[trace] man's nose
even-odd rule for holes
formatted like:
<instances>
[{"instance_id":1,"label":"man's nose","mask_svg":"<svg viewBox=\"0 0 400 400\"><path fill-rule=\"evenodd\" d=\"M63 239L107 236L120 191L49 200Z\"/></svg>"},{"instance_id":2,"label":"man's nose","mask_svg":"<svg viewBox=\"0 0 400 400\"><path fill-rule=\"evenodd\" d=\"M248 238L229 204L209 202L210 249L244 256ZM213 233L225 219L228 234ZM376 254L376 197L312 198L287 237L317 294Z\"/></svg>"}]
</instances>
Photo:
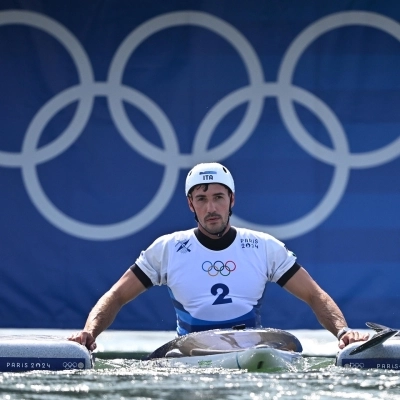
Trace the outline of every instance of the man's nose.
<instances>
[{"instance_id":1,"label":"man's nose","mask_svg":"<svg viewBox=\"0 0 400 400\"><path fill-rule=\"evenodd\" d=\"M216 209L216 205L214 201L212 200L211 200L207 202L207 211L210 213L214 212Z\"/></svg>"}]
</instances>

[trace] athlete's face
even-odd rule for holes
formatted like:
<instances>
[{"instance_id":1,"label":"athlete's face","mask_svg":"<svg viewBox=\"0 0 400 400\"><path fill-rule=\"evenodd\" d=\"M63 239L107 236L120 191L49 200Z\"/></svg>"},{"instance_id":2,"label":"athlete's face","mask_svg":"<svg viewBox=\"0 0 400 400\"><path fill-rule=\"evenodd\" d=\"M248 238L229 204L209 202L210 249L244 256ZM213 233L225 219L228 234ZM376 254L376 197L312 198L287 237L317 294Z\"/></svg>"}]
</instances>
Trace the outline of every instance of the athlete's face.
<instances>
[{"instance_id":1,"label":"athlete's face","mask_svg":"<svg viewBox=\"0 0 400 400\"><path fill-rule=\"evenodd\" d=\"M200 223L199 228L203 233L210 237L217 238L209 233L218 233L227 225L229 218L229 208L234 206L234 194L230 195L228 189L224 186L220 184L209 184L208 189L204 191L205 187L204 185L200 185L194 188L188 201L191 211L195 212ZM203 227L207 230L205 231L202 227Z\"/></svg>"}]
</instances>

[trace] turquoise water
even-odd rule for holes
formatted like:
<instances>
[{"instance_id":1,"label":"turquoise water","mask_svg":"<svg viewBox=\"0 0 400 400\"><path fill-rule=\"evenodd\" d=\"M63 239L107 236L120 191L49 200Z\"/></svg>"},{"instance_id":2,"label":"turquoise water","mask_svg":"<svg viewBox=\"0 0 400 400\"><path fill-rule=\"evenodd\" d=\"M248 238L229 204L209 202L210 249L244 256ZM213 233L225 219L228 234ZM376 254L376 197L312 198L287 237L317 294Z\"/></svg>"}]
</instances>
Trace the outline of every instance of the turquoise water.
<instances>
[{"instance_id":1,"label":"turquoise water","mask_svg":"<svg viewBox=\"0 0 400 400\"><path fill-rule=\"evenodd\" d=\"M114 360L110 361L98 360L96 369L83 371L7 373L0 374L0 399L30 399L50 400L55 399L105 399L109 400L136 399L188 400L193 399L259 400L264 399L307 399L311 400L324 399L400 399L400 373L395 371L345 369L334 366L334 358L308 357L295 370L276 373L248 373L244 371L214 370L193 370L173 368L167 369L158 369L136 360Z\"/></svg>"}]
</instances>

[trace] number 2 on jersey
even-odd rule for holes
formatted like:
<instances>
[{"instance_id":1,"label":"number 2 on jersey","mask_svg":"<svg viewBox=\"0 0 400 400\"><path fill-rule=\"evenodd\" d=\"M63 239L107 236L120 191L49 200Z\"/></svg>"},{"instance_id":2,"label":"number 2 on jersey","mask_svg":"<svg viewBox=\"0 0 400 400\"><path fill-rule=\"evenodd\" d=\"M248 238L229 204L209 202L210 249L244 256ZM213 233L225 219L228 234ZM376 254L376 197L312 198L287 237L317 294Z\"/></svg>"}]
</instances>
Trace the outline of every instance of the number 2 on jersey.
<instances>
[{"instance_id":1,"label":"number 2 on jersey","mask_svg":"<svg viewBox=\"0 0 400 400\"><path fill-rule=\"evenodd\" d=\"M211 291L212 295L216 296L218 295L217 299L213 302L213 305L224 304L231 303L233 299L225 297L229 294L229 289L225 284L219 283L212 286ZM222 289L222 292L218 293L218 289Z\"/></svg>"}]
</instances>

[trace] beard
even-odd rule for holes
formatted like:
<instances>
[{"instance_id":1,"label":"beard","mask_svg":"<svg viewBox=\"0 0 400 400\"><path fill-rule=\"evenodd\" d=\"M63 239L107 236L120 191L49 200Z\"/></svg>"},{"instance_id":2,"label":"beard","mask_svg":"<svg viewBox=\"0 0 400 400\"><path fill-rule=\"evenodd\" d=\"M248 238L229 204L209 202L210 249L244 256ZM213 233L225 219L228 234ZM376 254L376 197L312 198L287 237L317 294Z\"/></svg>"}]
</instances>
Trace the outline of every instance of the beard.
<instances>
[{"instance_id":1,"label":"beard","mask_svg":"<svg viewBox=\"0 0 400 400\"><path fill-rule=\"evenodd\" d=\"M215 234L219 233L226 227L228 222L228 218L223 218L220 214L214 213L210 214L208 214L204 219L203 225L209 233Z\"/></svg>"}]
</instances>

